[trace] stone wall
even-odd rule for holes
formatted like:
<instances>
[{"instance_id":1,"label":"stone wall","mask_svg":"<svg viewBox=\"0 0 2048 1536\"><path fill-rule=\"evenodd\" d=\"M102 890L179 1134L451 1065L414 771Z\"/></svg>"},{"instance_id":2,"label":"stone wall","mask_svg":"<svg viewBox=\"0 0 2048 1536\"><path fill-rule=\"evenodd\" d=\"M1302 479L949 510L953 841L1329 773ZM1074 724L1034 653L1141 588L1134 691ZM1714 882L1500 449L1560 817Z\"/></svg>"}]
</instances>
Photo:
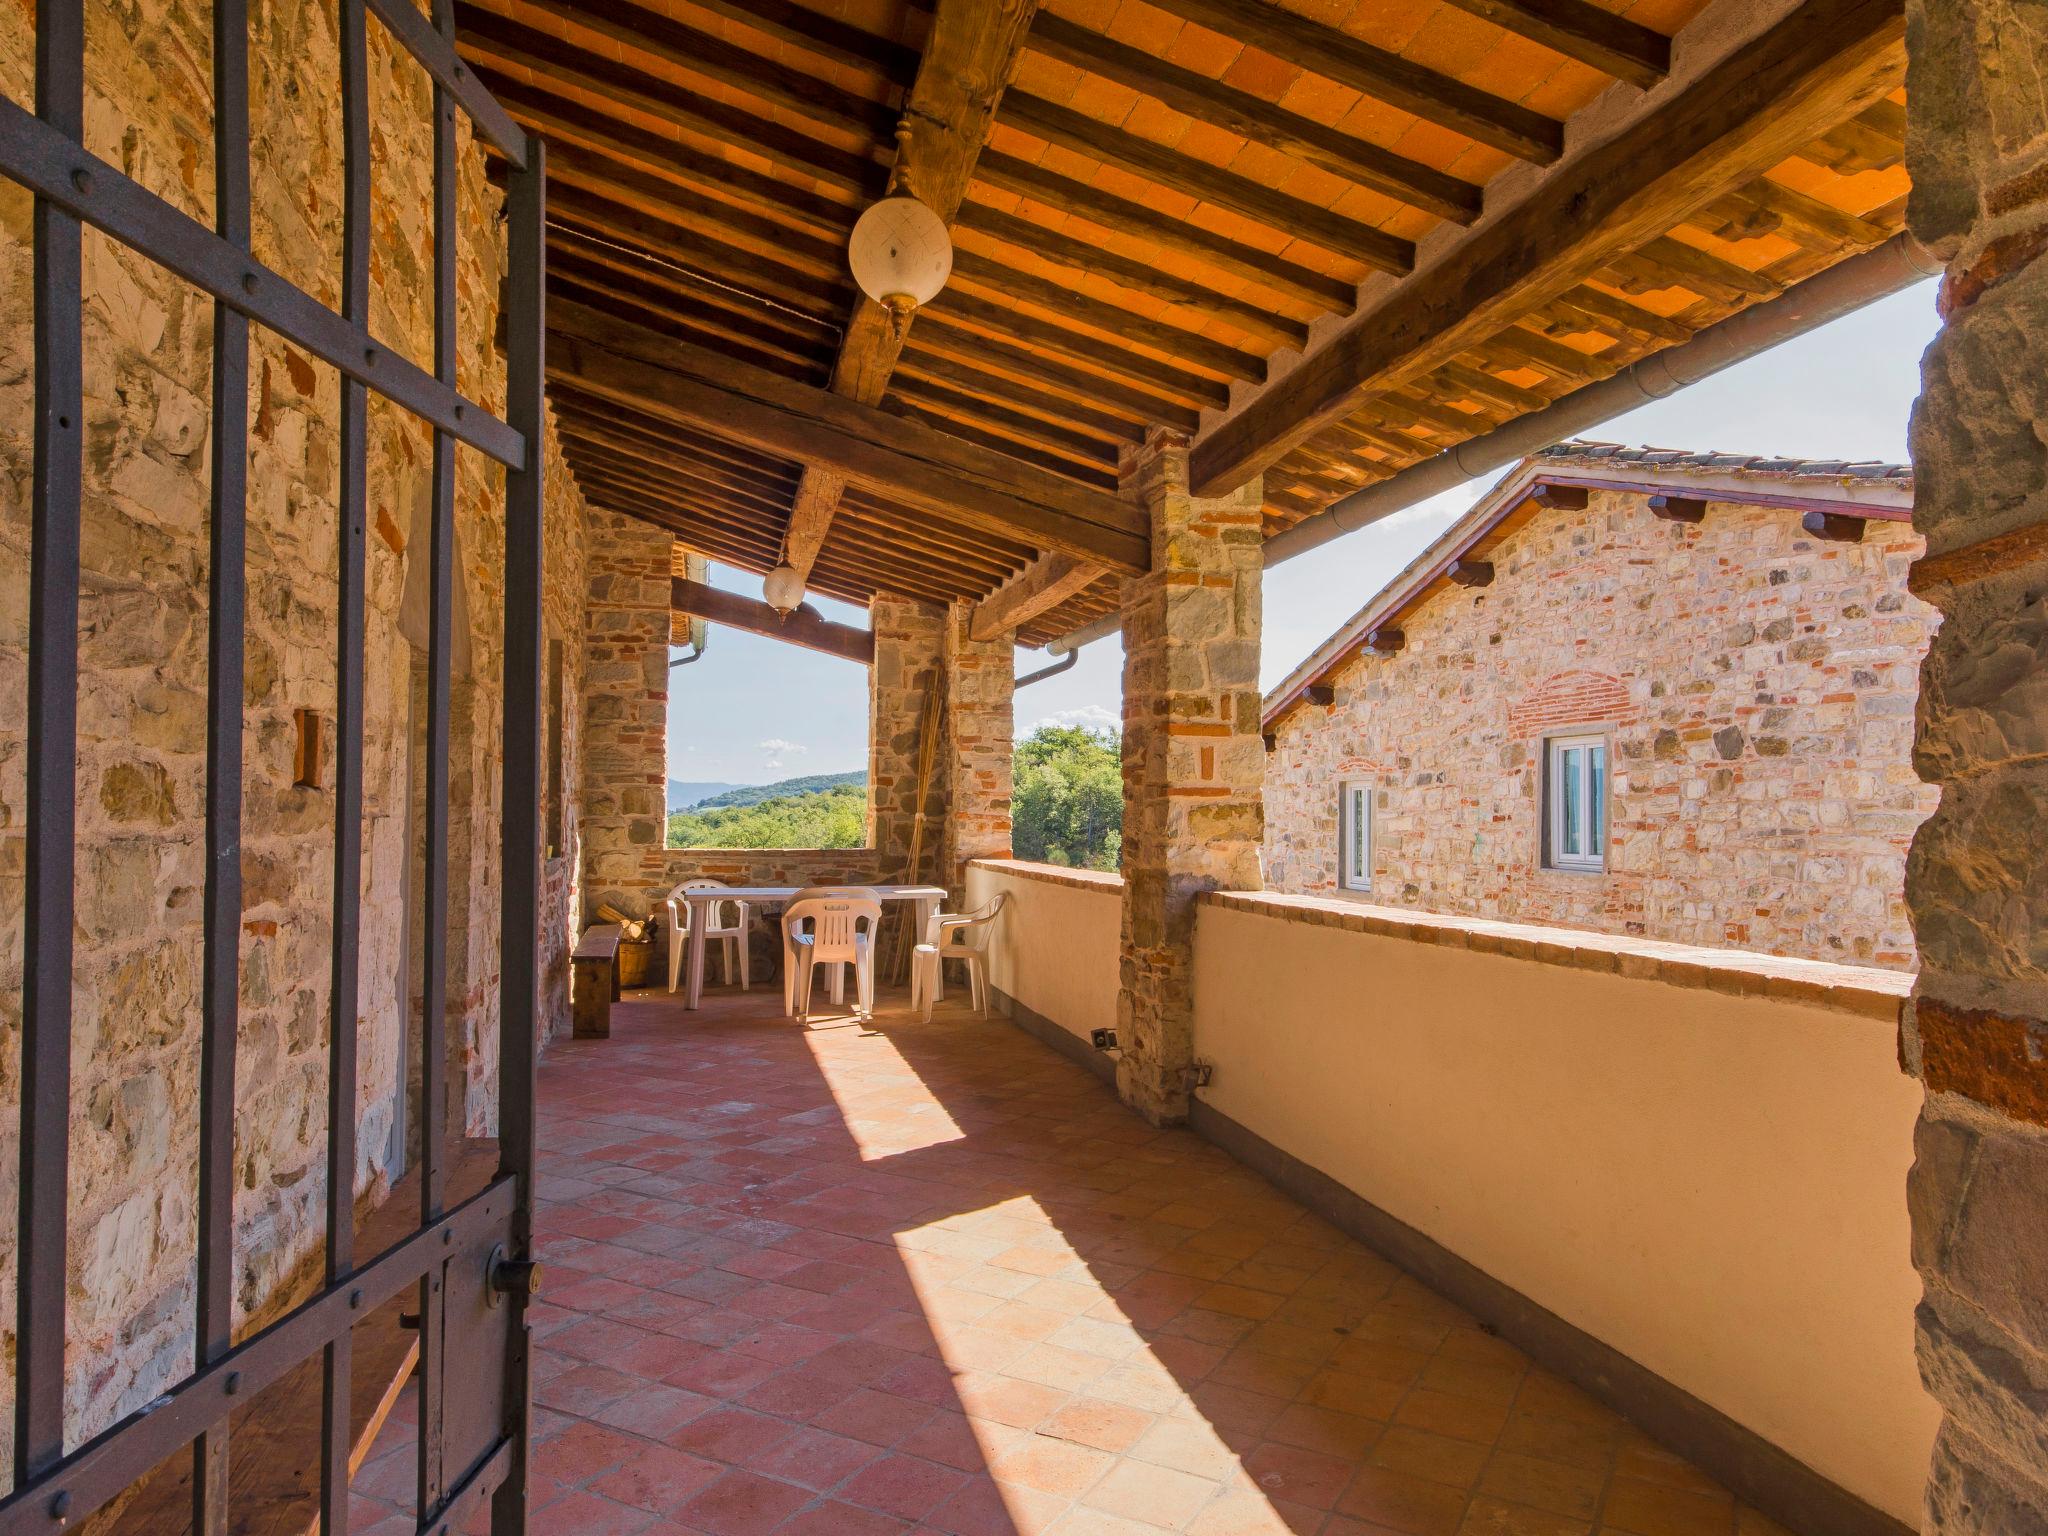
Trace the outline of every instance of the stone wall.
<instances>
[{"instance_id":1,"label":"stone wall","mask_svg":"<svg viewBox=\"0 0 2048 1536\"><path fill-rule=\"evenodd\" d=\"M1011 852L1014 737L1014 644L1008 633L988 642L976 642L970 635L973 604L956 601L947 615L943 651L947 692L941 760L947 807L943 855L938 882L947 885L956 911L965 907L967 865L975 859L1008 859Z\"/></svg>"},{"instance_id":2,"label":"stone wall","mask_svg":"<svg viewBox=\"0 0 2048 1536\"><path fill-rule=\"evenodd\" d=\"M78 900L72 1112L67 1437L75 1444L191 1368L205 731L211 304L143 258L88 230L84 250L85 452L80 637ZM284 1304L319 1246L323 1198L333 804L331 753L317 789L293 786L297 710L333 721L339 390L336 373L258 328L252 337L237 1164L237 1329ZM406 593L421 584L432 434L399 410L374 402L370 416L367 652L357 1194L373 1198L405 1160L403 1126L418 1124L404 1055L416 1003L405 898L412 883L415 640ZM466 448L457 452L458 617L451 758L449 1032L456 1121L489 1130L496 1022L503 474ZM26 595L31 451L30 198L0 181L0 1206L16 1199L23 874ZM251 5L254 240L259 260L331 300L341 266L341 134L333 8L298 0ZM179 0L88 7L87 140L90 149L203 222L211 218L210 15ZM371 27L375 206L371 328L416 361L431 359L430 81ZM492 345L503 253L481 155L465 142L460 156L459 383L475 400L502 407L502 363ZM550 480L548 546L572 567L583 515L572 481ZM0 30L0 90L32 100L32 32L22 23ZM14 1230L0 1222L0 1293L13 1295ZM12 1311L0 1323L0 1359L12 1359Z\"/></svg>"},{"instance_id":3,"label":"stone wall","mask_svg":"<svg viewBox=\"0 0 2048 1536\"><path fill-rule=\"evenodd\" d=\"M1272 890L1337 895L1339 785L1361 779L1373 785L1372 902L1457 914L1546 923L1909 970L1915 955L1903 897L1906 846L1937 798L1913 773L1910 745L1918 669L1937 615L1905 590L1905 571L1922 543L1906 524L1869 521L1861 544L1823 543L1802 533L1797 512L1716 502L1697 526L1657 520L1637 494L1596 491L1586 511L1542 511L1494 550L1491 586L1442 593L1400 619L1407 647L1391 657L1364 653L1336 672L1334 706L1297 705L1279 724L1266 775L1266 879ZM1578 727L1611 733L1611 837L1605 874L1543 869L1540 798L1545 734Z\"/></svg>"},{"instance_id":4,"label":"stone wall","mask_svg":"<svg viewBox=\"0 0 2048 1536\"><path fill-rule=\"evenodd\" d=\"M1987 1535L2048 1530L2048 857L2048 484L2041 447L2048 431L2048 173L2048 40L2039 5L2013 0L1908 0L1910 227L1949 264L1941 299L1946 325L1926 356L1912 436L1919 486L1914 519L1928 546L1911 579L1943 616L1924 670L1915 763L1942 799L1915 841L1905 883L1922 961L1901 1055L1926 1088L1909 1200L1924 1298L1918 1314L1921 1374L1945 1411L1928 1490L1927 1529Z\"/></svg>"},{"instance_id":5,"label":"stone wall","mask_svg":"<svg viewBox=\"0 0 2048 1536\"><path fill-rule=\"evenodd\" d=\"M1262 826L1259 655L1262 621L1262 480L1221 498L1197 498L1189 493L1186 443L1163 435L1150 440L1124 479L1151 519L1152 570L1123 583L1124 673L1122 903L1118 1012L1118 1087L1123 1099L1155 1124L1175 1123L1187 1115L1193 1054L1193 942L1196 898L1205 890L1259 890Z\"/></svg>"}]
</instances>

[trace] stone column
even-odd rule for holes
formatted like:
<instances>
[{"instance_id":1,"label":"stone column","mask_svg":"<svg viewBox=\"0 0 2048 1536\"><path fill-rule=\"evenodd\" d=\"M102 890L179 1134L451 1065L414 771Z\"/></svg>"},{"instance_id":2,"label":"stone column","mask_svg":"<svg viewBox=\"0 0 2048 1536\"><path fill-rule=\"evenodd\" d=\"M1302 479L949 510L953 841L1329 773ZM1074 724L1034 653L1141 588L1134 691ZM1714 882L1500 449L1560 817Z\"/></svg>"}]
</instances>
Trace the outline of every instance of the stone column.
<instances>
[{"instance_id":1,"label":"stone column","mask_svg":"<svg viewBox=\"0 0 2048 1536\"><path fill-rule=\"evenodd\" d=\"M608 902L633 915L644 914L665 872L666 761L673 536L652 524L593 508L588 519L587 598L584 619L584 671L581 835L586 923L597 905Z\"/></svg>"},{"instance_id":2,"label":"stone column","mask_svg":"<svg viewBox=\"0 0 2048 1536\"><path fill-rule=\"evenodd\" d=\"M1186 1117L1193 1052L1192 947L1196 897L1207 889L1260 889L1263 751L1258 684L1262 553L1261 488L1257 480L1227 498L1199 499L1189 493L1186 441L1162 436L1148 441L1125 478L1152 517L1152 572L1124 584L1123 901L1119 1005L1119 1092L1153 1124L1172 1124Z\"/></svg>"},{"instance_id":3,"label":"stone column","mask_svg":"<svg viewBox=\"0 0 2048 1536\"><path fill-rule=\"evenodd\" d=\"M907 598L878 595L870 604L870 624L875 637L875 654L870 676L870 845L876 850L880 879L889 883L904 879L916 815L920 718L926 682L942 678L947 615L942 608ZM935 755L932 779L925 800L925 825L920 878L931 882L943 855L945 781L942 755Z\"/></svg>"},{"instance_id":4,"label":"stone column","mask_svg":"<svg viewBox=\"0 0 2048 1536\"><path fill-rule=\"evenodd\" d=\"M943 872L956 911L964 900L966 864L979 858L1007 858L1011 855L1014 663L1015 647L1009 635L983 643L970 637L973 603L955 602L948 616L943 653L946 694L942 756L947 800Z\"/></svg>"},{"instance_id":5,"label":"stone column","mask_svg":"<svg viewBox=\"0 0 2048 1536\"><path fill-rule=\"evenodd\" d=\"M1900 1054L1926 1091L1909 1191L1914 1257L1925 1284L1917 1319L1921 1373L1945 1414L1931 1468L1925 1529L1953 1533L2048 1531L2048 857L2048 494L2041 442L2048 439L2048 216L2048 41L2038 5L2014 0L1909 0L1911 229L1948 263L1940 300L1946 327L1927 354L1912 435L1918 478L1915 523L1928 542L1910 581L1944 616L1923 671L1915 762L1942 800L1915 840L1905 883L1922 964Z\"/></svg>"}]
</instances>

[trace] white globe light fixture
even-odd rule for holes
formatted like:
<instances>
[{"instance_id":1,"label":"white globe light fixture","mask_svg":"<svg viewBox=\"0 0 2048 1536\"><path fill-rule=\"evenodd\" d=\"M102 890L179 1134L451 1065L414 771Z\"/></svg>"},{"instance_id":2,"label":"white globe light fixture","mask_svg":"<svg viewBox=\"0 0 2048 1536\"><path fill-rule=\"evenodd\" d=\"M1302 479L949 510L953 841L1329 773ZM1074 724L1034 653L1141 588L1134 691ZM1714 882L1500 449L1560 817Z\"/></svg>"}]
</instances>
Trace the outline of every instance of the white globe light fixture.
<instances>
[{"instance_id":1,"label":"white globe light fixture","mask_svg":"<svg viewBox=\"0 0 2048 1536\"><path fill-rule=\"evenodd\" d=\"M929 302L942 290L951 273L953 258L952 243L944 221L931 208L912 196L898 193L874 203L860 216L849 238L850 271L865 294L900 314Z\"/></svg>"},{"instance_id":2,"label":"white globe light fixture","mask_svg":"<svg viewBox=\"0 0 2048 1536\"><path fill-rule=\"evenodd\" d=\"M787 563L781 563L764 577L763 597L766 603L780 615L786 616L800 605L804 597L804 582L799 573Z\"/></svg>"}]
</instances>

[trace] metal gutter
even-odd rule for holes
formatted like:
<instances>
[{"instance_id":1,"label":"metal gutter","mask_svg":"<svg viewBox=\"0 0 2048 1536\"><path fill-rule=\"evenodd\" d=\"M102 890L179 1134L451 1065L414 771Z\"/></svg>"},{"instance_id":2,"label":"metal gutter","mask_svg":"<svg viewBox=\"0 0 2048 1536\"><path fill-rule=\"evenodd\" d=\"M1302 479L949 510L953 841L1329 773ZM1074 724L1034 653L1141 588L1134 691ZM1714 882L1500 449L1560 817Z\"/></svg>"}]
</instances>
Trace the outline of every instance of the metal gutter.
<instances>
[{"instance_id":1,"label":"metal gutter","mask_svg":"<svg viewBox=\"0 0 2048 1536\"><path fill-rule=\"evenodd\" d=\"M1654 353L1539 410L1506 423L1351 494L1265 541L1265 565L1274 566L1408 507L1507 466L1555 442L1575 436L1640 405L1669 396L1716 373L1941 272L1941 263L1908 234L1903 233L1802 282L1781 294L1696 333L1691 339ZM1120 631L1120 616L1112 613L1048 644L1049 654L1060 655Z\"/></svg>"}]
</instances>

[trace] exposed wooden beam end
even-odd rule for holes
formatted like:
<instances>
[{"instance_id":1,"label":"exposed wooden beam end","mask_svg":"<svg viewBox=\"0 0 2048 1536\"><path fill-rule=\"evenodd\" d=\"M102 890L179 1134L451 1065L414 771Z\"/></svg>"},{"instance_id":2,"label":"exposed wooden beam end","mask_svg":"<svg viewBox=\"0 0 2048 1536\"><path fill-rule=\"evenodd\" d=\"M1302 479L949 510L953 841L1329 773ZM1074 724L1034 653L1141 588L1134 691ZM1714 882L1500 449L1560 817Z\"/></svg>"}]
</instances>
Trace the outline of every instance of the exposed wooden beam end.
<instances>
[{"instance_id":1,"label":"exposed wooden beam end","mask_svg":"<svg viewBox=\"0 0 2048 1536\"><path fill-rule=\"evenodd\" d=\"M970 636L976 641L991 641L1011 633L1085 589L1106 572L1102 567L1056 553L1040 556L976 605L970 623Z\"/></svg>"}]
</instances>

